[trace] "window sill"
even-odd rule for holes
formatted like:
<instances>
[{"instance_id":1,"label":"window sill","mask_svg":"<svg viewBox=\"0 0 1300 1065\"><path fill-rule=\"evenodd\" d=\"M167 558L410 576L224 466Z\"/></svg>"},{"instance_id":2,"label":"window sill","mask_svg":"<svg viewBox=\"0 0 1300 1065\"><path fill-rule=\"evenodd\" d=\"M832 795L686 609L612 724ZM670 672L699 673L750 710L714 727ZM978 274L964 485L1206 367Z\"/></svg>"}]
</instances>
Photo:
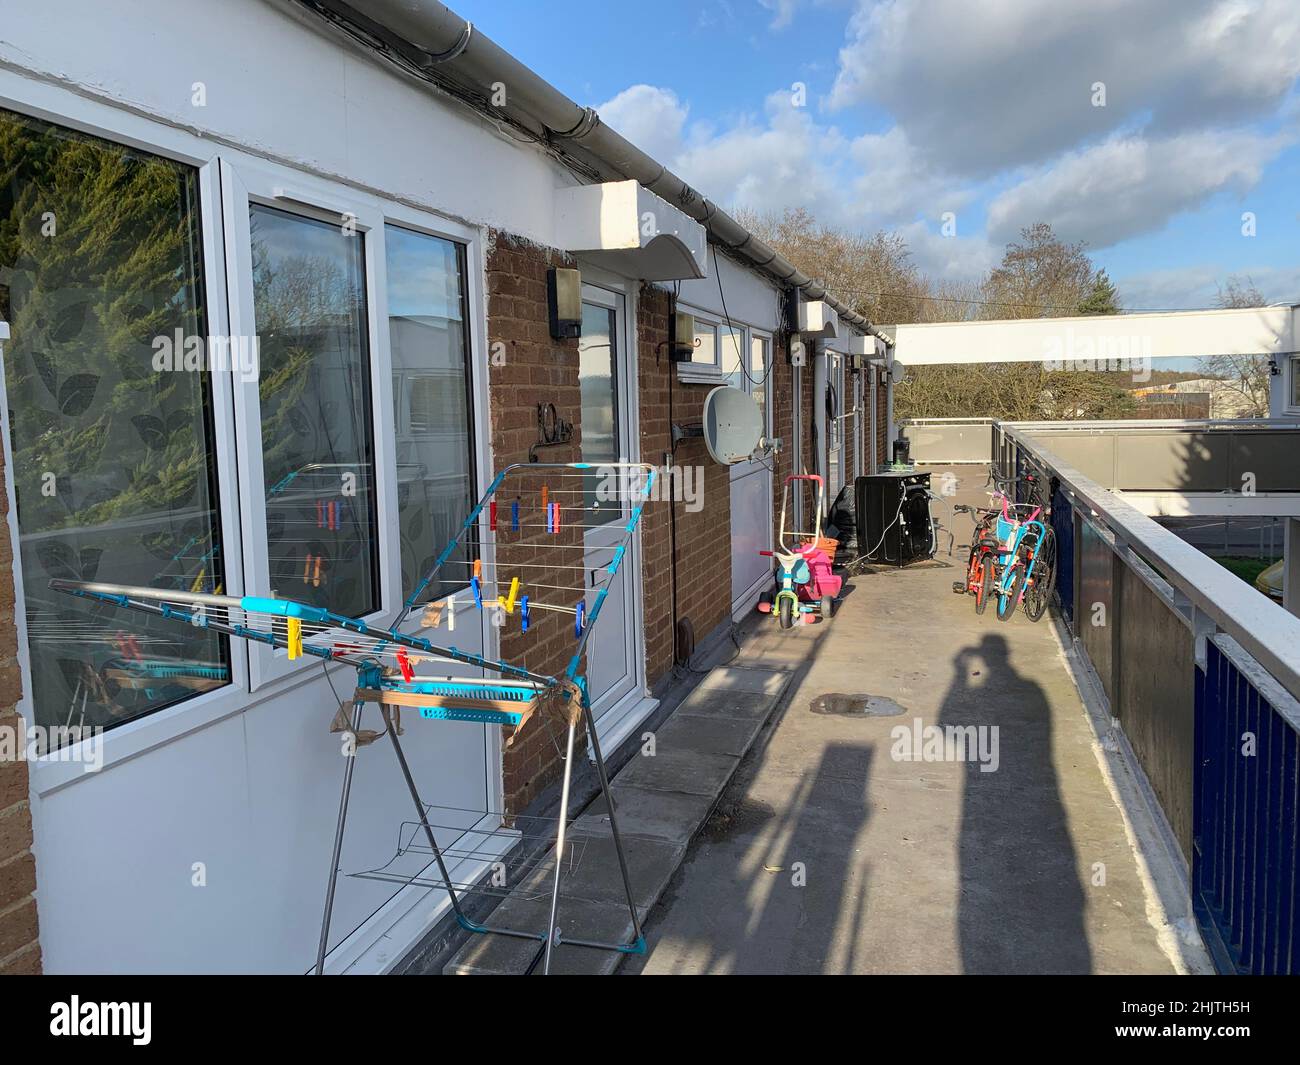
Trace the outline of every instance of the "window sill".
<instances>
[{"instance_id":1,"label":"window sill","mask_svg":"<svg viewBox=\"0 0 1300 1065\"><path fill-rule=\"evenodd\" d=\"M725 379L720 367L708 364L685 362L675 363L677 379L679 383L689 385L716 385L725 383Z\"/></svg>"}]
</instances>

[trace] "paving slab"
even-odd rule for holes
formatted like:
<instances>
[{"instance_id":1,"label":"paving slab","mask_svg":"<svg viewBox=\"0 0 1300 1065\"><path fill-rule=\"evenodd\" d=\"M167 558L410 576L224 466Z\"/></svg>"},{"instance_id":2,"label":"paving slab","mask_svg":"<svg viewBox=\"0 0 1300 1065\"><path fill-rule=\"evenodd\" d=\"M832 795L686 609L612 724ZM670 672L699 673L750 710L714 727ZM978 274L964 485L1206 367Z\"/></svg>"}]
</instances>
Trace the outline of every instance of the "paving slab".
<instances>
[{"instance_id":1,"label":"paving slab","mask_svg":"<svg viewBox=\"0 0 1300 1065\"><path fill-rule=\"evenodd\" d=\"M709 689L702 693L698 691L677 710L674 717L737 718L762 723L770 713L775 700L772 696L735 690Z\"/></svg>"},{"instance_id":2,"label":"paving slab","mask_svg":"<svg viewBox=\"0 0 1300 1065\"><path fill-rule=\"evenodd\" d=\"M656 751L653 755L637 754L619 774L619 783L624 786L635 786L652 790L716 796L733 774L739 762L739 756L695 750L685 745L656 744Z\"/></svg>"},{"instance_id":3,"label":"paving slab","mask_svg":"<svg viewBox=\"0 0 1300 1065\"><path fill-rule=\"evenodd\" d=\"M730 666L712 671L658 731L653 755L636 754L615 778L611 790L638 917L644 918L662 895L684 857L690 841L702 827L764 723L779 703L792 674L784 670ZM573 823L570 830L576 862L562 875L557 924L563 941L552 954L552 974L605 974L614 972L628 954L564 945L563 937L625 943L634 932L610 827L608 803L601 795ZM525 972L537 956L539 941L496 935L473 935L443 969L447 974L516 974ZM550 903L545 896L554 868L543 862L486 919L484 924L544 932Z\"/></svg>"},{"instance_id":4,"label":"paving slab","mask_svg":"<svg viewBox=\"0 0 1300 1065\"><path fill-rule=\"evenodd\" d=\"M617 779L611 788L614 799L619 829L633 835L653 837L675 843L686 844L694 836L714 806L720 793L706 794L661 791L626 785ZM600 831L608 832L608 808L603 797L598 797L574 825L587 836Z\"/></svg>"},{"instance_id":5,"label":"paving slab","mask_svg":"<svg viewBox=\"0 0 1300 1065\"><path fill-rule=\"evenodd\" d=\"M725 717L718 715L674 715L656 732L657 749L661 752L685 747L693 751L739 757L747 751L764 723L755 717Z\"/></svg>"}]
</instances>

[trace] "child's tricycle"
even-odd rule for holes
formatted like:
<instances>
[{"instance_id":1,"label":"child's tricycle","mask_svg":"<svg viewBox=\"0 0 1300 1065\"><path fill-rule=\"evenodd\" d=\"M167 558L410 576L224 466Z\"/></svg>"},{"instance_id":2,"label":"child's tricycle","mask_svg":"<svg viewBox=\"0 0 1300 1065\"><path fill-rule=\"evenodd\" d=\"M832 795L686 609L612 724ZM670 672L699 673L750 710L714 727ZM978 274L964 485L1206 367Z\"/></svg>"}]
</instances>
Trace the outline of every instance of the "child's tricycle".
<instances>
[{"instance_id":1,"label":"child's tricycle","mask_svg":"<svg viewBox=\"0 0 1300 1065\"><path fill-rule=\"evenodd\" d=\"M825 487L820 475L789 475L784 483L778 547L771 551L761 551L760 555L776 558L775 591L761 595L758 608L761 612L775 614L781 628L790 628L797 621L812 624L818 612L823 620L829 621L842 586L842 578L833 572L833 556L827 554L828 542L822 535ZM814 503L814 527L811 533L789 529L786 524L791 482L811 481L816 487Z\"/></svg>"}]
</instances>

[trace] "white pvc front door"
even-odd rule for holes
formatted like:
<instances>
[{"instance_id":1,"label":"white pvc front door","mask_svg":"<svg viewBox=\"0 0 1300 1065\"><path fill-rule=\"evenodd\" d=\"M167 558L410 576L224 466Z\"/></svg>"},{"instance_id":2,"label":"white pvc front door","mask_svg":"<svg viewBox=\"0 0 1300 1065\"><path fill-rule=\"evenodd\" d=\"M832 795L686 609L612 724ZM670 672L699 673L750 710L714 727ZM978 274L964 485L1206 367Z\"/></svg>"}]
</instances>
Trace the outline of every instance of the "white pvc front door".
<instances>
[{"instance_id":1,"label":"white pvc front door","mask_svg":"<svg viewBox=\"0 0 1300 1065\"><path fill-rule=\"evenodd\" d=\"M771 547L771 527L772 473L765 456L731 466L730 492L732 545L732 608L735 615L747 611L770 579L770 560L758 553ZM767 377L770 367L771 341L764 335L751 331L747 338L743 329L724 326L720 332L723 367L727 374L727 383L753 396L762 414L763 434L768 436Z\"/></svg>"},{"instance_id":2,"label":"white pvc front door","mask_svg":"<svg viewBox=\"0 0 1300 1065\"><path fill-rule=\"evenodd\" d=\"M598 465L620 461L628 452L628 366L624 295L586 284L583 288L582 336L579 343L581 407L581 461ZM588 690L597 724L635 691L637 675L635 617L628 591L635 568L628 559L614 577L586 648ZM600 587L606 580L613 547L626 539L625 527L629 512L624 490L617 491L617 501L602 500L598 485L601 475L593 472L584 514L587 587Z\"/></svg>"}]
</instances>

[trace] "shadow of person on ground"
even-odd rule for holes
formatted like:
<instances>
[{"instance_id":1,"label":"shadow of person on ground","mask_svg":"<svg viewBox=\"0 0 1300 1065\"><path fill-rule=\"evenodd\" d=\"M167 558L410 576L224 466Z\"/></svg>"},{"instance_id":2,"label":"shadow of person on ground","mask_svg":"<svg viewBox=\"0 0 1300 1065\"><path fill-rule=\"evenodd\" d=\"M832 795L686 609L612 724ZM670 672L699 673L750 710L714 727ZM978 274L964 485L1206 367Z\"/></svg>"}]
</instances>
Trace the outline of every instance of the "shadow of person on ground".
<instances>
[{"instance_id":1,"label":"shadow of person on ground","mask_svg":"<svg viewBox=\"0 0 1300 1065\"><path fill-rule=\"evenodd\" d=\"M1052 714L1042 687L1012 667L1006 637L989 633L975 646L964 648L955 656L953 677L941 707L939 722L946 738L955 730L965 743L966 758L959 845L959 938L963 971L970 973L1086 973L1092 971L1092 957L1084 922L1084 893L1052 754Z\"/></svg>"}]
</instances>

